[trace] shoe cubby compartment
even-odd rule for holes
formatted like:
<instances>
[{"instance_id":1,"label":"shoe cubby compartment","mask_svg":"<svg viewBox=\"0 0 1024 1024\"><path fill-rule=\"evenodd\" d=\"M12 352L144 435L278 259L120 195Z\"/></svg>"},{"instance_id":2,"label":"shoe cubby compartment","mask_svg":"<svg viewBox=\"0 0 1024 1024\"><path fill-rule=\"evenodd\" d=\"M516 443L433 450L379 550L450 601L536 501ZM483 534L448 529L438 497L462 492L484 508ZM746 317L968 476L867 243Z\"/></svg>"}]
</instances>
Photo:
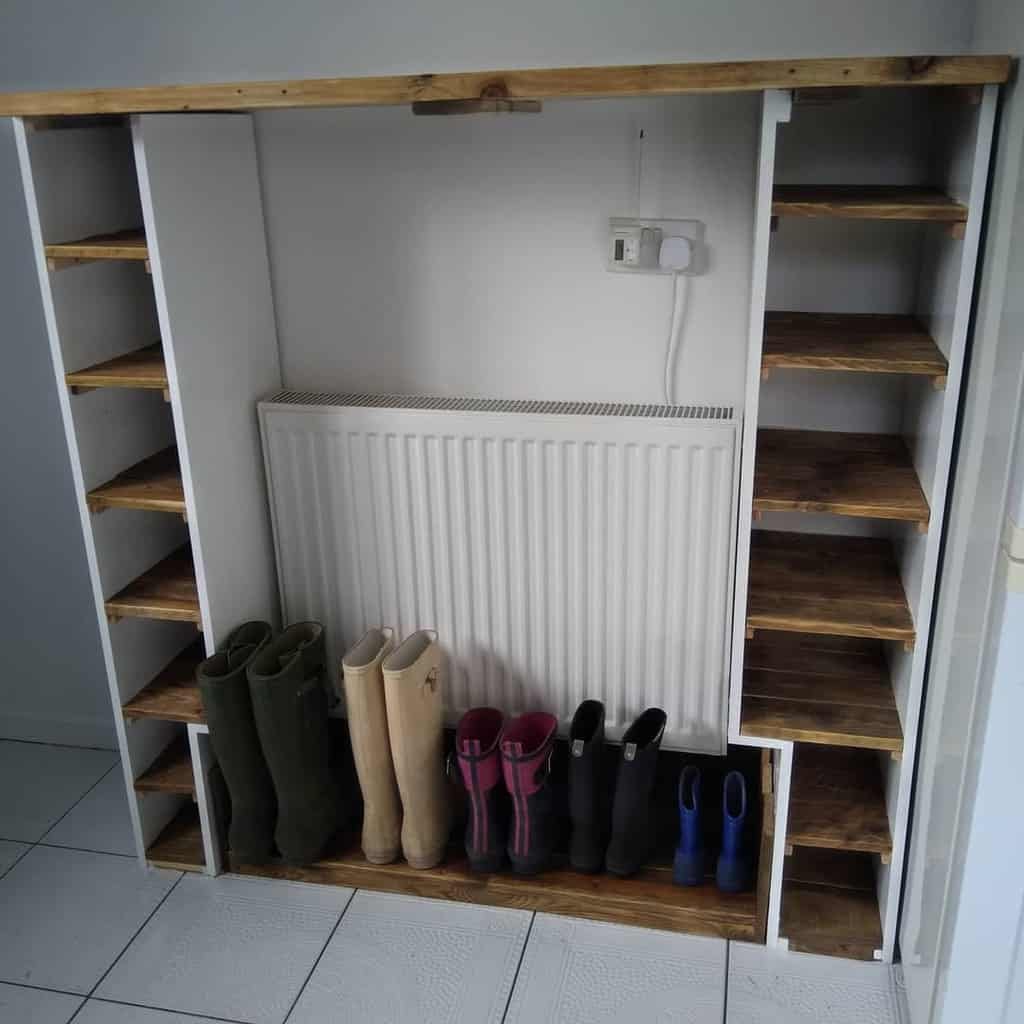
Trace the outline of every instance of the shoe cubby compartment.
<instances>
[{"instance_id":1,"label":"shoe cubby compartment","mask_svg":"<svg viewBox=\"0 0 1024 1024\"><path fill-rule=\"evenodd\" d=\"M200 873L206 869L203 835L199 812L195 803L187 802L163 829L153 843L147 847L145 858L151 866Z\"/></svg>"},{"instance_id":2,"label":"shoe cubby compartment","mask_svg":"<svg viewBox=\"0 0 1024 1024\"><path fill-rule=\"evenodd\" d=\"M622 879L607 873L584 874L568 866L567 748L560 740L553 761L553 777L563 800L564 840L549 870L534 876L517 876L510 868L490 875L470 871L458 826L455 830L444 862L435 868L417 871L401 860L389 865L370 864L361 853L358 826L337 837L326 856L311 867L231 864L233 870L242 873L532 910L696 934L763 942L767 909L773 815L772 778L769 752L732 746L726 758L661 751L653 801L657 838L653 854L644 868L634 876ZM747 848L753 861L750 890L740 893L721 893L714 884L715 861L721 830L722 780L730 769L743 772L748 794ZM683 888L672 882L672 857L680 833L676 793L682 765L695 764L701 768L706 855L707 859L704 885ZM610 773L619 747L608 745ZM453 789L453 799L458 800L459 789Z\"/></svg>"},{"instance_id":3,"label":"shoe cubby compartment","mask_svg":"<svg viewBox=\"0 0 1024 1024\"><path fill-rule=\"evenodd\" d=\"M732 735L753 742L777 742L789 775L781 874L778 935L794 950L889 961L894 955L912 773L945 499L994 111L995 93L959 98L896 90L814 102L780 94L765 99L762 156L768 164L757 216L765 238L763 330L750 344L747 418L758 426L746 441L749 542L742 537L734 652Z\"/></svg>"}]
</instances>

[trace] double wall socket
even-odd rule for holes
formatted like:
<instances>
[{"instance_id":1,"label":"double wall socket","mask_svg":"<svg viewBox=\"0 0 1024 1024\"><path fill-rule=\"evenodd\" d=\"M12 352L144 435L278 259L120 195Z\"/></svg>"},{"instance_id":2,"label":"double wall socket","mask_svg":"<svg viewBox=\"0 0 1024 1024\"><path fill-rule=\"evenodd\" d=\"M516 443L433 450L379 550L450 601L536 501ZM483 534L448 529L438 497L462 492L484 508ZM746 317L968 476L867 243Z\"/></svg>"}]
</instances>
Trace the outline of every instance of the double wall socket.
<instances>
[{"instance_id":1,"label":"double wall socket","mask_svg":"<svg viewBox=\"0 0 1024 1024\"><path fill-rule=\"evenodd\" d=\"M690 275L702 274L707 269L707 249L705 241L705 225L702 221L686 219L652 219L610 218L608 269L619 272L668 274L680 272ZM686 268L679 271L661 265L662 242L670 238L686 239L690 248L690 259Z\"/></svg>"}]
</instances>

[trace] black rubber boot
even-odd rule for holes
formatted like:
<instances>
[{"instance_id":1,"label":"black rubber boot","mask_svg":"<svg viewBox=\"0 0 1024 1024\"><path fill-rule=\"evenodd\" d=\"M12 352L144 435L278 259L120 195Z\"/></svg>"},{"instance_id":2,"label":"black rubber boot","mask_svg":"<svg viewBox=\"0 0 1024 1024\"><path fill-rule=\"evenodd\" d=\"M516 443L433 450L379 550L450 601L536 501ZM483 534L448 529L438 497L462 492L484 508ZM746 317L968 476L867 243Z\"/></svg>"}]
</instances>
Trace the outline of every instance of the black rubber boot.
<instances>
[{"instance_id":1,"label":"black rubber boot","mask_svg":"<svg viewBox=\"0 0 1024 1024\"><path fill-rule=\"evenodd\" d=\"M555 795L550 776L551 761L558 722L554 716L543 712L530 712L513 719L505 728L500 741L503 777L514 806L508 848L509 858L516 873L528 875L541 872L549 865L558 835L558 818Z\"/></svg>"},{"instance_id":2,"label":"black rubber boot","mask_svg":"<svg viewBox=\"0 0 1024 1024\"><path fill-rule=\"evenodd\" d=\"M605 709L602 702L595 700L586 700L578 707L572 722L569 739L569 806L571 822L570 861L572 867L580 872L595 873L602 869L609 832L609 808L605 793L603 774L605 743Z\"/></svg>"},{"instance_id":3,"label":"black rubber boot","mask_svg":"<svg viewBox=\"0 0 1024 1024\"><path fill-rule=\"evenodd\" d=\"M217 652L198 666L196 676L209 728L211 742L230 797L229 851L238 862L263 865L273 854L277 802L274 787L262 750L256 726L246 672L251 660L270 640L273 631L267 622L244 623L231 632Z\"/></svg>"},{"instance_id":4,"label":"black rubber boot","mask_svg":"<svg viewBox=\"0 0 1024 1024\"><path fill-rule=\"evenodd\" d=\"M340 795L331 771L327 699L324 681L325 659L323 628L319 623L308 622L290 625L277 639L262 649L249 665L248 676L256 725L277 796L278 816L275 838L282 857L288 864L305 865L318 859L343 819Z\"/></svg>"},{"instance_id":5,"label":"black rubber boot","mask_svg":"<svg viewBox=\"0 0 1024 1024\"><path fill-rule=\"evenodd\" d=\"M648 708L634 721L623 737L612 816L612 835L606 857L606 869L615 875L628 876L637 872L649 857L653 846L654 834L650 805L656 770L658 752L666 724L666 715L660 708Z\"/></svg>"}]
</instances>

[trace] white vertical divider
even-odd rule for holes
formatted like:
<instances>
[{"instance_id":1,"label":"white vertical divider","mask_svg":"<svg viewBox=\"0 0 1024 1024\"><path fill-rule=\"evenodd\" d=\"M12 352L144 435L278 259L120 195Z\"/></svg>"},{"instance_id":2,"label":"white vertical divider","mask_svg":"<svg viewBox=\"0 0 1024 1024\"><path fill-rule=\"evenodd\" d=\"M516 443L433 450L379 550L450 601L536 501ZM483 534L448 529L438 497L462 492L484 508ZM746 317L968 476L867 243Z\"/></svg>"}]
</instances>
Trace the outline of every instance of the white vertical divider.
<instances>
[{"instance_id":1,"label":"white vertical divider","mask_svg":"<svg viewBox=\"0 0 1024 1024\"><path fill-rule=\"evenodd\" d=\"M251 115L154 114L132 117L132 132L141 199L177 441L206 650L209 655L237 624L253 618L278 623L278 589L255 401L281 388L281 375L253 125ZM211 753L204 728L189 727L189 737L208 873L220 872L220 847L208 784Z\"/></svg>"},{"instance_id":2,"label":"white vertical divider","mask_svg":"<svg viewBox=\"0 0 1024 1024\"><path fill-rule=\"evenodd\" d=\"M771 213L778 126L790 120L793 99L788 91L770 90L764 92L755 195L755 212L744 407L742 412L738 523L729 696L729 743L773 748L779 751L776 761L776 812L766 941L769 946L778 946L792 756L792 742L740 738L740 725L752 517L754 467L761 379L761 365L771 229Z\"/></svg>"},{"instance_id":3,"label":"white vertical divider","mask_svg":"<svg viewBox=\"0 0 1024 1024\"><path fill-rule=\"evenodd\" d=\"M132 830L138 857L144 862L148 828L144 828L143 812L133 787L133 776L125 721L121 713L121 701L109 626L105 612L103 592L95 542L85 496L86 492L82 464L68 389L66 385L64 360L49 272L46 262L38 199L29 150L26 125L22 118L14 118L13 125L40 292L59 402L76 496L108 684L123 775L127 793Z\"/></svg>"},{"instance_id":4,"label":"white vertical divider","mask_svg":"<svg viewBox=\"0 0 1024 1024\"><path fill-rule=\"evenodd\" d=\"M987 85L978 109L971 152L954 155L954 166L946 171L953 179L946 184L954 196L968 204L968 218L963 241L938 240L943 247L960 245L959 262L952 273L931 275L934 281L946 280L947 295L923 287L921 299L929 305L920 311L947 357L950 369L939 415L935 395L927 395L925 404L911 410L918 418L905 424L905 433L917 440L910 444L916 467L927 466L923 485L928 487L931 515L927 537L911 539L900 553L903 579L916 581L917 600L914 609L916 640L913 652L894 651L891 667L894 688L903 718L904 746L902 763L889 772L890 783L887 794L893 846L890 864L878 866L878 895L883 928L882 960L889 963L894 956L918 734L927 663L933 605L960 392L965 357L999 86Z\"/></svg>"}]
</instances>

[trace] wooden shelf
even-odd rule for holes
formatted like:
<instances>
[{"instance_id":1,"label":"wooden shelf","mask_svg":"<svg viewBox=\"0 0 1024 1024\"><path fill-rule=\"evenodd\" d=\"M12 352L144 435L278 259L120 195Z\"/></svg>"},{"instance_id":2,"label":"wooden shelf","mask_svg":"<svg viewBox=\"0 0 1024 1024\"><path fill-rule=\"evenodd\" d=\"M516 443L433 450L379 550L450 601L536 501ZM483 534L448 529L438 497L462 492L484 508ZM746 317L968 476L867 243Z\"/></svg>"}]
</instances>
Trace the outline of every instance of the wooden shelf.
<instances>
[{"instance_id":1,"label":"wooden shelf","mask_svg":"<svg viewBox=\"0 0 1024 1024\"><path fill-rule=\"evenodd\" d=\"M428 101L498 97L510 99L578 98L756 91L799 88L973 85L1007 82L1013 62L1008 55L964 55L824 58L501 70L485 70L386 76L160 85L125 88L27 92L0 94L0 116L82 115L197 110L216 111L282 108L397 105Z\"/></svg>"},{"instance_id":2,"label":"wooden shelf","mask_svg":"<svg viewBox=\"0 0 1024 1024\"><path fill-rule=\"evenodd\" d=\"M196 641L178 655L149 683L134 697L122 707L125 719L141 719L146 718L200 724L205 723L205 715L198 685L195 676L197 666L206 657L201 639Z\"/></svg>"},{"instance_id":3,"label":"wooden shelf","mask_svg":"<svg viewBox=\"0 0 1024 1024\"><path fill-rule=\"evenodd\" d=\"M868 855L809 849L797 849L792 856L786 858L782 896L780 934L789 940L791 951L837 956L870 961L874 960L874 951L882 948L882 930L872 866Z\"/></svg>"},{"instance_id":4,"label":"wooden shelf","mask_svg":"<svg viewBox=\"0 0 1024 1024\"><path fill-rule=\"evenodd\" d=\"M927 331L914 316L875 314L844 314L774 311L766 313L762 360L762 377L775 368L924 375L932 377L936 388L944 387L948 370L947 361Z\"/></svg>"},{"instance_id":5,"label":"wooden shelf","mask_svg":"<svg viewBox=\"0 0 1024 1024\"><path fill-rule=\"evenodd\" d=\"M146 859L151 865L170 869L199 872L205 869L205 858L198 809L192 801L187 801L176 815L147 850Z\"/></svg>"},{"instance_id":6,"label":"wooden shelf","mask_svg":"<svg viewBox=\"0 0 1024 1024\"><path fill-rule=\"evenodd\" d=\"M884 862L888 860L892 847L883 783L877 755L873 751L799 744L795 746L787 834L787 845L879 854Z\"/></svg>"},{"instance_id":7,"label":"wooden shelf","mask_svg":"<svg viewBox=\"0 0 1024 1024\"><path fill-rule=\"evenodd\" d=\"M91 511L98 512L108 508L121 508L171 512L184 515L186 510L180 467L176 447L170 446L131 467L87 495L87 503Z\"/></svg>"},{"instance_id":8,"label":"wooden shelf","mask_svg":"<svg viewBox=\"0 0 1024 1024\"><path fill-rule=\"evenodd\" d=\"M914 626L889 541L881 539L754 530L751 539L747 624L748 640L758 629L894 640L911 647L915 638Z\"/></svg>"},{"instance_id":9,"label":"wooden shelf","mask_svg":"<svg viewBox=\"0 0 1024 1024\"><path fill-rule=\"evenodd\" d=\"M193 622L200 625L201 619L195 575L190 546L186 544L148 570L104 604L110 622L126 617Z\"/></svg>"},{"instance_id":10,"label":"wooden shelf","mask_svg":"<svg viewBox=\"0 0 1024 1024\"><path fill-rule=\"evenodd\" d=\"M100 388L125 388L167 391L168 382L162 346L158 343L66 375L66 383L74 394Z\"/></svg>"},{"instance_id":11,"label":"wooden shelf","mask_svg":"<svg viewBox=\"0 0 1024 1024\"><path fill-rule=\"evenodd\" d=\"M761 428L758 432L753 507L756 512L791 510L914 522L923 533L928 528L929 508L911 461L907 446L901 437L889 435Z\"/></svg>"},{"instance_id":12,"label":"wooden shelf","mask_svg":"<svg viewBox=\"0 0 1024 1024\"><path fill-rule=\"evenodd\" d=\"M403 862L382 866L368 863L353 840L342 840L323 860L305 869L276 864L258 866L232 865L232 870L245 874L354 887L465 902L563 914L640 926L757 942L756 893L722 894L709 878L705 885L688 889L671 884L671 864L648 867L632 878L622 879L606 874L587 875L562 867L531 878L510 873L477 874L470 871L463 851L453 848L444 864L429 870L415 870Z\"/></svg>"},{"instance_id":13,"label":"wooden shelf","mask_svg":"<svg viewBox=\"0 0 1024 1024\"><path fill-rule=\"evenodd\" d=\"M195 796L195 785L187 737L180 735L164 750L134 783L134 790L141 793L150 792L165 792Z\"/></svg>"},{"instance_id":14,"label":"wooden shelf","mask_svg":"<svg viewBox=\"0 0 1024 1024\"><path fill-rule=\"evenodd\" d=\"M827 185L798 185L775 185L773 191L772 215L809 218L825 217L847 219L922 221L959 223L967 220L967 208L935 188L912 186Z\"/></svg>"},{"instance_id":15,"label":"wooden shelf","mask_svg":"<svg viewBox=\"0 0 1024 1024\"><path fill-rule=\"evenodd\" d=\"M100 260L113 260L148 261L149 255L144 231L142 227L128 229L113 233L96 235L74 241L45 245L45 253L51 270L64 263Z\"/></svg>"},{"instance_id":16,"label":"wooden shelf","mask_svg":"<svg viewBox=\"0 0 1024 1024\"><path fill-rule=\"evenodd\" d=\"M897 757L903 750L902 730L882 645L879 641L766 632L746 642L740 735L887 751Z\"/></svg>"}]
</instances>

